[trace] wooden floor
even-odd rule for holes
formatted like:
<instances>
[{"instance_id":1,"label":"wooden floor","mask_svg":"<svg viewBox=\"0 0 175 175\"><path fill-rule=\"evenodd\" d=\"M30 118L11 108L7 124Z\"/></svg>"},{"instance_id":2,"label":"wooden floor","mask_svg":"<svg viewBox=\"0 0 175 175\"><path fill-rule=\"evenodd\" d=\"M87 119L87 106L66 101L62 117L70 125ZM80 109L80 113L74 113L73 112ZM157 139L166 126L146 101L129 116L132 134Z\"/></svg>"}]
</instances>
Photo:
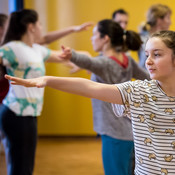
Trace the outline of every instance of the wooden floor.
<instances>
[{"instance_id":1,"label":"wooden floor","mask_svg":"<svg viewBox=\"0 0 175 175\"><path fill-rule=\"evenodd\" d=\"M36 156L35 165L34 175L104 175L103 170L101 158L101 141L99 138L91 137L80 137L76 138L39 138L38 141ZM0 175L6 175L6 168L4 154L0 153Z\"/></svg>"}]
</instances>

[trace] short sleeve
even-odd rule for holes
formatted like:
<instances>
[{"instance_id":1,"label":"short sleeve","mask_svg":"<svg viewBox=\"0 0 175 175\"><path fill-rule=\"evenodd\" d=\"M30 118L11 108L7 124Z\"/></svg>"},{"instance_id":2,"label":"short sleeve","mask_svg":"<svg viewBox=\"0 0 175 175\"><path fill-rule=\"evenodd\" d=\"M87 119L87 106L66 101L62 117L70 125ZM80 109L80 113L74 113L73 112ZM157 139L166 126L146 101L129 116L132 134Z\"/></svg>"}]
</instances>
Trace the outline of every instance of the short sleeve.
<instances>
[{"instance_id":1,"label":"short sleeve","mask_svg":"<svg viewBox=\"0 0 175 175\"><path fill-rule=\"evenodd\" d=\"M38 44L34 44L34 47L38 53L39 51L40 53L41 54L44 61L45 61L49 58L51 54L51 50L45 47Z\"/></svg>"},{"instance_id":2,"label":"short sleeve","mask_svg":"<svg viewBox=\"0 0 175 175\"><path fill-rule=\"evenodd\" d=\"M51 50L47 48L45 48L46 50L45 49L45 54L43 58L44 62L45 61L49 58L51 54Z\"/></svg>"},{"instance_id":3,"label":"short sleeve","mask_svg":"<svg viewBox=\"0 0 175 175\"><path fill-rule=\"evenodd\" d=\"M113 112L114 110L115 115L119 117L124 116L126 116L130 118L130 107L129 102L131 98L131 96L130 96L132 93L134 89L133 86L133 82L129 81L129 82L122 83L120 84L116 84L115 87L116 85L119 90L121 94L122 100L124 105L112 104ZM121 116L121 112L123 113Z\"/></svg>"}]
</instances>

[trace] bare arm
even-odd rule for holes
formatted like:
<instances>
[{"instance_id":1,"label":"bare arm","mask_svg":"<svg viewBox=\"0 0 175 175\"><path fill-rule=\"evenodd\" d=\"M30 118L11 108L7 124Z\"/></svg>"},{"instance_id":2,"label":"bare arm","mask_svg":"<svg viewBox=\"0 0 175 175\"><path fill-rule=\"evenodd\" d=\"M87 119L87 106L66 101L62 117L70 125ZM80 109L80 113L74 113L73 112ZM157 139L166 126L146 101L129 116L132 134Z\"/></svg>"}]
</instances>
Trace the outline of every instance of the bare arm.
<instances>
[{"instance_id":1,"label":"bare arm","mask_svg":"<svg viewBox=\"0 0 175 175\"><path fill-rule=\"evenodd\" d=\"M67 60L62 60L64 59L60 58L60 55L62 55L62 52L61 51L57 51L51 50L51 53L49 57L46 61L47 62L54 62L57 63L64 62Z\"/></svg>"},{"instance_id":2,"label":"bare arm","mask_svg":"<svg viewBox=\"0 0 175 175\"><path fill-rule=\"evenodd\" d=\"M93 98L112 103L121 104L123 104L122 101L121 95L117 87L113 85L106 84L94 82L90 80L82 78L73 78L61 77L45 76L37 78L31 79L23 79L14 77L7 75L4 76L9 80L11 80L11 84L16 85L21 85L27 87L37 87L39 88L47 86L58 90L74 94L79 95L90 98Z\"/></svg>"},{"instance_id":3,"label":"bare arm","mask_svg":"<svg viewBox=\"0 0 175 175\"><path fill-rule=\"evenodd\" d=\"M53 51L52 49L50 57L48 58L46 62L51 62L60 63L60 62L64 64L64 65L69 67L71 68L70 73L74 73L79 71L80 70L82 69L70 61L71 55L72 57L72 52L70 48L64 48L64 46L62 46L62 51ZM85 51L78 51L78 53L83 53L84 55L91 56L89 52ZM64 58L66 57L67 59Z\"/></svg>"},{"instance_id":4,"label":"bare arm","mask_svg":"<svg viewBox=\"0 0 175 175\"><path fill-rule=\"evenodd\" d=\"M78 32L86 30L94 24L91 22L87 22L85 23L84 23L80 25L75 26L71 26L61 30L51 32L42 37L40 41L38 41L38 44L48 44L61 38L75 32Z\"/></svg>"}]
</instances>

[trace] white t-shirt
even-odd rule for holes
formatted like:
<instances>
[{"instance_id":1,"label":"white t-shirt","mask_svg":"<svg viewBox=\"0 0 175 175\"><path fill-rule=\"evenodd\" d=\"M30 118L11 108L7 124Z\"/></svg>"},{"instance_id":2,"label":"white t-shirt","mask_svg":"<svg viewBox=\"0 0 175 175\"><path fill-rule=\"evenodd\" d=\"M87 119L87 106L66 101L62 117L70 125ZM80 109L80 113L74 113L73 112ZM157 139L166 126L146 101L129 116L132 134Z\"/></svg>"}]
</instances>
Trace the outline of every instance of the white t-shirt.
<instances>
[{"instance_id":1,"label":"white t-shirt","mask_svg":"<svg viewBox=\"0 0 175 175\"><path fill-rule=\"evenodd\" d=\"M126 113L130 114L132 121L133 133L134 137L136 161L135 170L135 175L175 175L175 97L170 97L166 95L155 80L150 81L146 80L144 81L140 81L128 82L116 85L120 91L122 96L123 101L125 105ZM112 105L115 111L115 104Z\"/></svg>"},{"instance_id":2,"label":"white t-shirt","mask_svg":"<svg viewBox=\"0 0 175 175\"><path fill-rule=\"evenodd\" d=\"M0 49L0 54L2 58L3 62L3 64L6 68L9 75L26 79L31 78L39 77L45 75L45 68L44 61L47 60L50 55L50 50L44 47L34 43L32 47L30 47L24 43L19 41L13 41L3 45ZM43 104L43 100L44 88L28 88L21 86L10 85L9 91L3 102L3 104L9 107L12 111L16 113L16 115L23 116L36 116L40 115L42 108Z\"/></svg>"}]
</instances>

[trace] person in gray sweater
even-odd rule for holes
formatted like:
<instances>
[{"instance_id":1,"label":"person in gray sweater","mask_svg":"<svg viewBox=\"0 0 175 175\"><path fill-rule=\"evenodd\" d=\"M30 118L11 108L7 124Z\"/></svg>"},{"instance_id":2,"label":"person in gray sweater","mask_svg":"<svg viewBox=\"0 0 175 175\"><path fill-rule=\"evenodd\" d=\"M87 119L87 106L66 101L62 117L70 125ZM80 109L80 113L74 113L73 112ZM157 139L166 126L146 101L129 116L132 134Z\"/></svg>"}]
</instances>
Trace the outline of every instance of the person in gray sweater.
<instances>
[{"instance_id":1,"label":"person in gray sweater","mask_svg":"<svg viewBox=\"0 0 175 175\"><path fill-rule=\"evenodd\" d=\"M88 70L92 72L91 80L101 83L113 84L118 83L122 83L132 79L132 78L139 79L149 79L149 75L144 69L139 67L138 65L131 57L124 54L123 50L138 50L141 45L141 40L138 34L132 31L125 31L121 28L119 24L111 20L102 20L94 27L92 39L92 44L95 51L100 53L100 55L94 58L78 53L72 50L71 55L69 58L73 63L82 68ZM102 139L102 156L105 175L128 175L132 174L132 159L134 146L133 139L131 123L130 119L127 117L120 117L121 116L125 115L123 106L119 105L117 111L118 117L116 117L112 109L111 104L106 102L95 99L92 99L93 113L94 130L100 135Z\"/></svg>"},{"instance_id":2,"label":"person in gray sweater","mask_svg":"<svg viewBox=\"0 0 175 175\"><path fill-rule=\"evenodd\" d=\"M90 57L86 55L77 53L72 49L70 56L66 58L81 68L88 70L92 72L91 79L96 82L103 83L111 84L122 83L132 79L133 78L142 80L145 79L149 79L148 73L135 62L134 59L129 56L126 56L123 50L129 49L130 50L138 50L141 45L141 40L138 34L132 31L125 31L121 28L119 24L111 20L105 19L107 20L102 20L94 27L93 34L92 39L91 37L93 48L95 51L100 53L100 55L94 58ZM92 99L93 113L94 130L101 136L102 140L102 154L103 164L105 175L132 175L132 159L134 146L133 139L131 121L128 117L120 117L124 115L123 105L118 105L118 117L116 117L113 111L110 103L102 101L96 99Z\"/></svg>"}]
</instances>

